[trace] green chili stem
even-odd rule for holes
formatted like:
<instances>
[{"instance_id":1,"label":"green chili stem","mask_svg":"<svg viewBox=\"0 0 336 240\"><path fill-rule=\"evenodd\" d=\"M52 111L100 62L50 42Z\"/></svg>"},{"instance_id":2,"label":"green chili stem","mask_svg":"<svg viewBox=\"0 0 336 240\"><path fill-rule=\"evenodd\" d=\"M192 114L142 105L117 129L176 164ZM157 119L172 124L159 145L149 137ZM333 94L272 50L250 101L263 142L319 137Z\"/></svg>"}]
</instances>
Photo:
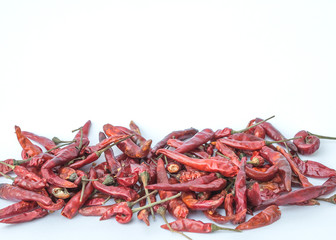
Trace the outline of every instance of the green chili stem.
<instances>
[{"instance_id":1,"label":"green chili stem","mask_svg":"<svg viewBox=\"0 0 336 240\"><path fill-rule=\"evenodd\" d=\"M323 139L336 140L336 137L332 137L320 135L314 134L312 133L307 131L309 135L315 136L321 139Z\"/></svg>"},{"instance_id":2,"label":"green chili stem","mask_svg":"<svg viewBox=\"0 0 336 240\"><path fill-rule=\"evenodd\" d=\"M155 190L153 191L147 195L145 195L134 201L129 203L128 206L131 207L133 206L142 200L153 194L155 194L159 191L157 190Z\"/></svg>"},{"instance_id":3,"label":"green chili stem","mask_svg":"<svg viewBox=\"0 0 336 240\"><path fill-rule=\"evenodd\" d=\"M272 116L264 120L252 125L251 126L241 130L237 131L232 130L231 133L232 134L237 133L241 133L246 131L252 128L265 122L275 117L275 115Z\"/></svg>"},{"instance_id":4,"label":"green chili stem","mask_svg":"<svg viewBox=\"0 0 336 240\"><path fill-rule=\"evenodd\" d=\"M147 171L143 171L145 172L140 173L140 178L143 184L143 185L145 192L146 196L147 194L147 201L149 204L150 206L151 202L149 195L148 189L146 187L148 184L149 175ZM155 216L154 211L152 207L150 207L151 214L154 220L155 220Z\"/></svg>"},{"instance_id":5,"label":"green chili stem","mask_svg":"<svg viewBox=\"0 0 336 240\"><path fill-rule=\"evenodd\" d=\"M230 160L230 157L226 156L221 153L217 151L216 154L229 160Z\"/></svg>"},{"instance_id":6,"label":"green chili stem","mask_svg":"<svg viewBox=\"0 0 336 240\"><path fill-rule=\"evenodd\" d=\"M297 139L302 138L301 135L300 137L296 137L288 139L284 139L277 141L265 141L266 145L269 145L274 143L278 143L287 142L288 141Z\"/></svg>"},{"instance_id":7,"label":"green chili stem","mask_svg":"<svg viewBox=\"0 0 336 240\"><path fill-rule=\"evenodd\" d=\"M0 171L0 174L4 177L6 178L14 181L16 179L12 177L3 173Z\"/></svg>"},{"instance_id":8,"label":"green chili stem","mask_svg":"<svg viewBox=\"0 0 336 240\"><path fill-rule=\"evenodd\" d=\"M132 209L133 213L137 212L138 211L142 211L140 210L155 206L156 205L163 203L167 201L169 201L173 199L177 198L181 196L181 193L179 193L175 195L168 198L166 198L162 200L154 202L155 203L148 204L142 207L137 207L139 208Z\"/></svg>"},{"instance_id":9,"label":"green chili stem","mask_svg":"<svg viewBox=\"0 0 336 240\"><path fill-rule=\"evenodd\" d=\"M166 218L166 208L162 206L160 206L157 211L157 213L159 213L168 227L171 232L174 232L180 234L190 240L192 240L192 239L183 233L175 230L171 228L170 224L169 223Z\"/></svg>"},{"instance_id":10,"label":"green chili stem","mask_svg":"<svg viewBox=\"0 0 336 240\"><path fill-rule=\"evenodd\" d=\"M71 143L74 141L63 141L58 138L59 137L54 137L53 136L52 141L57 145L61 143Z\"/></svg>"},{"instance_id":11,"label":"green chili stem","mask_svg":"<svg viewBox=\"0 0 336 240\"><path fill-rule=\"evenodd\" d=\"M2 161L0 161L0 163L6 166L12 168L10 169L14 170L15 166Z\"/></svg>"}]
</instances>

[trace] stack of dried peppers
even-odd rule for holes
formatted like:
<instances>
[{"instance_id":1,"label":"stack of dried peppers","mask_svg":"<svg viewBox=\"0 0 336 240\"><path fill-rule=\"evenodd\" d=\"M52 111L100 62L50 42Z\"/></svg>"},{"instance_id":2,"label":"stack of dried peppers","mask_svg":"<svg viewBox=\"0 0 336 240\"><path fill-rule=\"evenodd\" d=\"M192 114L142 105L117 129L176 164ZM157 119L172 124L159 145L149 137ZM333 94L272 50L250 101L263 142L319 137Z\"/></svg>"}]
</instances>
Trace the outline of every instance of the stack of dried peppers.
<instances>
[{"instance_id":1,"label":"stack of dried peppers","mask_svg":"<svg viewBox=\"0 0 336 240\"><path fill-rule=\"evenodd\" d=\"M0 210L0 223L21 223L44 217L50 213L59 210L63 216L70 219L79 214L86 216L100 216L100 221L114 217L120 223L127 223L131 221L133 213L137 212L137 218L148 225L151 214L153 219L157 213L163 217L166 224L160 227L177 233L188 232L208 233L219 230L227 230L238 231L261 227L277 221L281 215L279 205L317 205L319 200L335 203L335 197L324 198L320 196L333 192L336 187L336 171L318 162L301 160L299 154L305 155L313 153L319 148L321 136L302 131L295 135L294 143L287 139L268 121L257 118L250 121L245 129L238 131L226 128L215 131L211 129L197 130L193 128L171 132L153 147L151 141L142 136L139 127L132 121L128 128L107 124L103 126L103 132L99 133L99 144L90 145L89 137L90 121L80 128L72 141L62 141L57 138L50 139L25 131L15 126L17 138L22 148L22 160L8 159L0 162L0 172L2 176L12 179L13 184L0 184L0 198L17 202ZM189 211L201 210L211 222L207 223L188 218ZM321 185L315 186L309 182L308 177L328 179ZM167 211L177 220L168 224L165 217ZM228 223L237 225L234 229L222 227L213 223L222 225ZM115 156L113 145L120 150L121 154ZM105 161L96 162L104 152ZM115 200L115 204L106 205L111 198ZM265 141L266 136L274 141ZM17 177L9 176L13 172ZM141 207L133 208L137 203ZM249 218L256 211L260 212Z\"/></svg>"}]
</instances>

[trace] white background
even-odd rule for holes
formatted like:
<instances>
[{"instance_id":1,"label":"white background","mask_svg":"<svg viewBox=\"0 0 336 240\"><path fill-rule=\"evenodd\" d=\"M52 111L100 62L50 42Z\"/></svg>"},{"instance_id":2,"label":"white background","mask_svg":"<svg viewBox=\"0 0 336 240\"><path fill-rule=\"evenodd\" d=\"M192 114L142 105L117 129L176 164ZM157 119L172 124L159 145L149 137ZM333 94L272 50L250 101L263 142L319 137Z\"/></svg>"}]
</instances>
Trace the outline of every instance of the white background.
<instances>
[{"instance_id":1,"label":"white background","mask_svg":"<svg viewBox=\"0 0 336 240\"><path fill-rule=\"evenodd\" d=\"M97 143L97 136L104 123L126 126L133 119L140 127L145 137L152 139L154 144L172 130L194 127L200 129L208 127L215 129L229 127L241 130L251 118L277 115L271 122L289 138L302 129L321 134L336 136L335 120L336 38L336 1L218 1L210 0L148 1L18 1L0 1L0 159L14 158L19 159L21 150L14 133L14 124L25 130L49 137L57 136L64 139L72 139L71 130L77 128L89 119L93 122L90 138L92 143ZM62 217L58 211L40 220L15 226L0 225L1 237L5 239L149 239L184 239L178 235L159 229L163 222L159 217L148 226L134 218L130 224L120 225L114 219L100 222L95 218L77 216L72 221ZM317 239L325 239L335 236L334 228L336 209L334 205L323 203L313 207L281 207L282 218L271 226L242 233L219 232L211 234L187 234L194 239ZM318 160L331 167L336 168L336 142L322 140L319 152L303 159ZM10 203L0 199L0 207L5 207ZM192 214L191 217L205 220L201 214ZM311 180L317 184L322 181Z\"/></svg>"}]
</instances>

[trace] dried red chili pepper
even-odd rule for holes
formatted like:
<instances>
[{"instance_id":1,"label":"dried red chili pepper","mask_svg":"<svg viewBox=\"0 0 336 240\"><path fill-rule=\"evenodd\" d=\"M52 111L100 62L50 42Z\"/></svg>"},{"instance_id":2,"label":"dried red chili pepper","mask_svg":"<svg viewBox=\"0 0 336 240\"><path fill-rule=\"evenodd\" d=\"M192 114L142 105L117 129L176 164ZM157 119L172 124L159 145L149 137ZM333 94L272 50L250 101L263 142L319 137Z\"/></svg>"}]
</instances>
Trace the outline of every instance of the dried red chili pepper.
<instances>
[{"instance_id":1,"label":"dried red chili pepper","mask_svg":"<svg viewBox=\"0 0 336 240\"><path fill-rule=\"evenodd\" d=\"M187 205L189 209L198 210L207 210L212 209L214 210L218 208L224 201L224 196L221 197L221 198L214 200L200 200L196 199L196 197L195 193L191 192L186 192L182 193L182 201Z\"/></svg>"},{"instance_id":2,"label":"dried red chili pepper","mask_svg":"<svg viewBox=\"0 0 336 240\"><path fill-rule=\"evenodd\" d=\"M189 213L189 209L187 207L183 202L181 199L177 198L172 200L168 202L167 208L170 213L171 214L176 218L186 218ZM160 157L157 162L157 183L162 184L168 184L169 182L163 161ZM165 199L165 198L173 196L175 192L171 191L167 191L159 190L159 193L160 199Z\"/></svg>"},{"instance_id":3,"label":"dried red chili pepper","mask_svg":"<svg viewBox=\"0 0 336 240\"><path fill-rule=\"evenodd\" d=\"M272 205L268 207L261 212L254 216L249 220L246 222L242 223L236 227L236 229L241 230L253 229L269 225L276 221L280 219L281 215L281 211L280 211L278 206L274 205Z\"/></svg>"},{"instance_id":4,"label":"dried red chili pepper","mask_svg":"<svg viewBox=\"0 0 336 240\"><path fill-rule=\"evenodd\" d=\"M58 172L60 178L74 182L72 181L75 181L78 177L78 176L75 169L70 167L61 167Z\"/></svg>"},{"instance_id":5,"label":"dried red chili pepper","mask_svg":"<svg viewBox=\"0 0 336 240\"><path fill-rule=\"evenodd\" d=\"M278 167L279 174L282 179L285 186L286 191L291 191L291 179L292 171L290 166L288 162L284 156L280 153L266 146L260 150L261 157L262 156L263 157L272 164Z\"/></svg>"},{"instance_id":6,"label":"dried red chili pepper","mask_svg":"<svg viewBox=\"0 0 336 240\"><path fill-rule=\"evenodd\" d=\"M49 185L47 189L48 192L55 197L61 199L67 199L71 197L72 195L72 194L68 192L66 188L62 188L51 185Z\"/></svg>"},{"instance_id":7,"label":"dried red chili pepper","mask_svg":"<svg viewBox=\"0 0 336 240\"><path fill-rule=\"evenodd\" d=\"M262 202L261 194L260 192L260 188L258 182L255 182L252 186L251 188L247 189L247 200L248 204L255 207L255 206L259 206Z\"/></svg>"},{"instance_id":8,"label":"dried red chili pepper","mask_svg":"<svg viewBox=\"0 0 336 240\"><path fill-rule=\"evenodd\" d=\"M148 158L152 158L153 155L155 155L158 149L165 147L166 144L169 139L173 139L173 138L181 140L187 139L195 135L198 131L198 130L193 128L189 128L184 130L174 131L168 134L153 147L147 157Z\"/></svg>"},{"instance_id":9,"label":"dried red chili pepper","mask_svg":"<svg viewBox=\"0 0 336 240\"><path fill-rule=\"evenodd\" d=\"M260 126L262 126L263 127L265 131L267 136L276 141L277 141L281 140L286 139L271 123L267 122L263 122ZM281 143L281 145L285 146L285 144L292 150L296 152L298 151L297 147L293 144L293 142L288 141L284 143ZM254 120L258 123L262 121L262 119L258 118L257 118Z\"/></svg>"},{"instance_id":10,"label":"dried red chili pepper","mask_svg":"<svg viewBox=\"0 0 336 240\"><path fill-rule=\"evenodd\" d=\"M196 187L200 184L205 184L210 183L218 178L213 174L209 174L211 175L206 175L191 181L183 183L173 184L161 183L149 185L145 188L152 190L156 190L175 191L193 191L189 188L192 187Z\"/></svg>"},{"instance_id":11,"label":"dried red chili pepper","mask_svg":"<svg viewBox=\"0 0 336 240\"><path fill-rule=\"evenodd\" d=\"M40 208L38 208L38 209L23 213L17 215L12 217L1 220L0 223L13 224L21 223L31 221L36 219L41 218L47 215L48 213L48 211L44 209Z\"/></svg>"},{"instance_id":12,"label":"dried red chili pepper","mask_svg":"<svg viewBox=\"0 0 336 240\"><path fill-rule=\"evenodd\" d=\"M52 140L42 136L37 135L33 133L27 131L23 131L20 133L26 137L42 145L46 150L55 155L61 149L56 148L56 145Z\"/></svg>"},{"instance_id":13,"label":"dried red chili pepper","mask_svg":"<svg viewBox=\"0 0 336 240\"><path fill-rule=\"evenodd\" d=\"M201 177L207 175L207 173L202 171L193 170L191 171L181 171L178 175L177 173L176 179L180 182L182 183L191 181Z\"/></svg>"},{"instance_id":14,"label":"dried red chili pepper","mask_svg":"<svg viewBox=\"0 0 336 240\"><path fill-rule=\"evenodd\" d=\"M317 137L313 135L310 135L307 131L303 130L294 135L296 136L294 137L302 137L294 140L294 143L297 148L299 153L303 155L308 155L313 153L319 149L320 143L320 139Z\"/></svg>"},{"instance_id":15,"label":"dried red chili pepper","mask_svg":"<svg viewBox=\"0 0 336 240\"><path fill-rule=\"evenodd\" d=\"M188 232L203 233L210 233L219 230L226 230L239 232L241 230L237 230L229 228L223 228L211 223L205 223L201 221L197 221L192 219L179 219L175 221L170 223L169 223L172 229L176 231ZM168 226L165 224L160 226L162 227L161 228L168 230L169 230Z\"/></svg>"},{"instance_id":16,"label":"dried red chili pepper","mask_svg":"<svg viewBox=\"0 0 336 240\"><path fill-rule=\"evenodd\" d=\"M253 168L245 167L246 176L249 178L260 181L269 181L274 178L278 171L278 166L274 165L270 167L264 172L255 170Z\"/></svg>"},{"instance_id":17,"label":"dried red chili pepper","mask_svg":"<svg viewBox=\"0 0 336 240\"><path fill-rule=\"evenodd\" d=\"M94 182L90 181L86 184L85 188L75 194L67 203L63 209L61 213L64 216L70 219L73 218L80 208L90 196L94 189L92 183ZM97 177L96 171L92 168L91 168L89 172L89 179L96 179Z\"/></svg>"},{"instance_id":18,"label":"dried red chili pepper","mask_svg":"<svg viewBox=\"0 0 336 240\"><path fill-rule=\"evenodd\" d=\"M18 214L24 213L30 211L34 209L38 206L36 202L34 201L21 201L16 203L15 203L8 206L4 208L0 209L0 218L6 218L14 216Z\"/></svg>"},{"instance_id":19,"label":"dried red chili pepper","mask_svg":"<svg viewBox=\"0 0 336 240\"><path fill-rule=\"evenodd\" d=\"M78 211L78 213L84 216L102 216L111 206L112 205L107 205L105 206L91 206L80 208Z\"/></svg>"},{"instance_id":20,"label":"dried red chili pepper","mask_svg":"<svg viewBox=\"0 0 336 240\"><path fill-rule=\"evenodd\" d=\"M183 143L182 145L175 149L175 151L181 153L185 153L190 151L198 147L212 139L214 135L214 132L210 129L203 129L203 130L197 133L189 139L184 142Z\"/></svg>"},{"instance_id":21,"label":"dried red chili pepper","mask_svg":"<svg viewBox=\"0 0 336 240\"><path fill-rule=\"evenodd\" d=\"M311 199L319 197L319 196L327 194L335 190L336 186L336 177L330 177L324 184L316 186L312 186L296 190L282 195L276 198L270 199L263 202L257 209L261 209L269 206L274 204L279 206L284 205L290 204L294 204L310 200Z\"/></svg>"},{"instance_id":22,"label":"dried red chili pepper","mask_svg":"<svg viewBox=\"0 0 336 240\"><path fill-rule=\"evenodd\" d=\"M298 167L294 161L291 155L287 153L284 149L278 146L277 149L287 160L290 165L293 172L294 173L297 175L303 187L308 187L313 185L309 182L309 181L303 174Z\"/></svg>"},{"instance_id":23,"label":"dried red chili pepper","mask_svg":"<svg viewBox=\"0 0 336 240\"><path fill-rule=\"evenodd\" d=\"M7 166L9 165L4 164L0 164L0 172L4 173L5 174L6 174L12 171L13 169L14 168ZM14 165L13 164L14 159L6 159L8 160L0 161L0 163L6 163L10 165Z\"/></svg>"},{"instance_id":24,"label":"dried red chili pepper","mask_svg":"<svg viewBox=\"0 0 336 240\"><path fill-rule=\"evenodd\" d=\"M225 198L224 203L224 207L226 215L227 216L234 216L234 197L232 193L228 193Z\"/></svg>"},{"instance_id":25,"label":"dried red chili pepper","mask_svg":"<svg viewBox=\"0 0 336 240\"><path fill-rule=\"evenodd\" d=\"M5 162L0 162L1 164L5 165L9 168L13 169L13 170L16 175L25 179L37 182L41 182L45 183L47 182L36 174L30 171L25 167L18 165L15 166L7 163Z\"/></svg>"},{"instance_id":26,"label":"dried red chili pepper","mask_svg":"<svg viewBox=\"0 0 336 240\"><path fill-rule=\"evenodd\" d=\"M209 219L215 222L220 224L224 224L234 219L234 215L228 216L224 216L222 215L214 209L211 209L203 211L204 215ZM210 199L212 200L216 200L226 196L226 191L224 190L219 193L215 195Z\"/></svg>"},{"instance_id":27,"label":"dried red chili pepper","mask_svg":"<svg viewBox=\"0 0 336 240\"><path fill-rule=\"evenodd\" d=\"M216 141L215 144L216 149L222 154L227 157L237 166L241 165L240 164L240 162L239 158L233 150L221 142L220 141Z\"/></svg>"},{"instance_id":28,"label":"dried red chili pepper","mask_svg":"<svg viewBox=\"0 0 336 240\"><path fill-rule=\"evenodd\" d=\"M252 151L259 150L263 147L274 143L278 143L287 142L293 139L282 139L278 141L274 141L258 140L238 140L230 138L223 138L216 140L219 141L226 145L237 149L244 150Z\"/></svg>"},{"instance_id":29,"label":"dried red chili pepper","mask_svg":"<svg viewBox=\"0 0 336 240\"><path fill-rule=\"evenodd\" d=\"M19 176L14 178L4 174L0 172L0 174L9 179L13 180L13 185L20 187L24 189L34 191L39 190L47 186L45 181L39 181L37 182L28 180L24 178L20 177Z\"/></svg>"},{"instance_id":30,"label":"dried red chili pepper","mask_svg":"<svg viewBox=\"0 0 336 240\"><path fill-rule=\"evenodd\" d=\"M218 172L227 177L232 177L236 175L238 171L238 167L234 165L231 161L223 159L223 161L211 158L207 159L195 159L191 158L179 153L165 149L159 149L156 154L163 154L172 159L182 164L187 165L199 170L211 172Z\"/></svg>"},{"instance_id":31,"label":"dried red chili pepper","mask_svg":"<svg viewBox=\"0 0 336 240\"><path fill-rule=\"evenodd\" d=\"M14 186L7 184L0 184L0 198L8 200L19 201L21 200L26 201L37 201L42 203L48 205L52 204L52 200L48 197L42 195L32 191L22 189L22 188Z\"/></svg>"},{"instance_id":32,"label":"dried red chili pepper","mask_svg":"<svg viewBox=\"0 0 336 240\"><path fill-rule=\"evenodd\" d=\"M16 126L15 127L15 131L19 142L25 154L26 155L21 157L25 158L23 159L35 156L43 152L41 148L35 145L26 137L21 133L21 131L20 127Z\"/></svg>"},{"instance_id":33,"label":"dried red chili pepper","mask_svg":"<svg viewBox=\"0 0 336 240\"><path fill-rule=\"evenodd\" d=\"M206 152L197 148L198 149L195 149L191 151L189 151L189 153L196 156L196 157L203 158L208 158L209 156L210 155ZM178 139L170 139L167 141L167 145L172 147L177 148L181 146L184 142ZM187 153L186 154L187 156Z\"/></svg>"},{"instance_id":34,"label":"dried red chili pepper","mask_svg":"<svg viewBox=\"0 0 336 240\"><path fill-rule=\"evenodd\" d=\"M105 158L107 165L108 168L111 173L115 175L121 167L121 165L119 161L117 161L116 156L115 158L113 150L111 147L104 152ZM104 133L102 132L100 132L99 135L99 141L102 142L106 137Z\"/></svg>"},{"instance_id":35,"label":"dried red chili pepper","mask_svg":"<svg viewBox=\"0 0 336 240\"><path fill-rule=\"evenodd\" d=\"M121 142L117 144L117 147L128 156L132 158L142 158L146 157L150 150L150 145L151 147L152 140L148 140L140 147L135 144L131 139L125 139L127 140ZM117 128L118 127L113 126L110 124L105 124L103 127L105 134L110 137L116 135L124 133Z\"/></svg>"},{"instance_id":36,"label":"dried red chili pepper","mask_svg":"<svg viewBox=\"0 0 336 240\"><path fill-rule=\"evenodd\" d=\"M235 195L236 213L236 217L231 221L235 224L238 224L245 221L246 214L241 213L246 212L247 208L247 201L246 188L247 190L246 183L246 179L245 166L247 159L246 157L242 157L241 162L240 169L236 177L235 186Z\"/></svg>"},{"instance_id":37,"label":"dried red chili pepper","mask_svg":"<svg viewBox=\"0 0 336 240\"><path fill-rule=\"evenodd\" d=\"M119 186L118 187L112 186L107 186L103 184L98 181L93 181L92 184L94 188L101 192L109 195L116 198L120 198L125 200L127 201L131 201L135 200L140 196L132 189L127 187Z\"/></svg>"},{"instance_id":38,"label":"dried red chili pepper","mask_svg":"<svg viewBox=\"0 0 336 240\"><path fill-rule=\"evenodd\" d=\"M296 163L300 171L306 176L316 178L326 178L334 176L336 176L336 170L328 167L318 162L309 160L303 161L297 156L293 157L294 162Z\"/></svg>"}]
</instances>

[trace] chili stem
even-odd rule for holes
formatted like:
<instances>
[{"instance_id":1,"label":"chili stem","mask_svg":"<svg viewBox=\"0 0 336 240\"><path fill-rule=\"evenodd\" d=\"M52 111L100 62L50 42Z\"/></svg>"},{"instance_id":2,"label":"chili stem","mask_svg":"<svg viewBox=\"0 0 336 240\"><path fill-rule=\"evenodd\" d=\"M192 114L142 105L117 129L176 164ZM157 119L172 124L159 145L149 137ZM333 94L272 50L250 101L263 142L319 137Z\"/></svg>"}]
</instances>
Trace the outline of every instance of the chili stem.
<instances>
[{"instance_id":1,"label":"chili stem","mask_svg":"<svg viewBox=\"0 0 336 240\"><path fill-rule=\"evenodd\" d=\"M213 224L211 224L211 228L212 232L219 230L226 230L230 231L241 232L241 230L229 228L221 227L217 225Z\"/></svg>"},{"instance_id":2,"label":"chili stem","mask_svg":"<svg viewBox=\"0 0 336 240\"><path fill-rule=\"evenodd\" d=\"M13 165L11 165L5 162L1 161L0 162L0 163L6 166L11 168L12 170L16 167Z\"/></svg>"},{"instance_id":3,"label":"chili stem","mask_svg":"<svg viewBox=\"0 0 336 240\"><path fill-rule=\"evenodd\" d=\"M314 134L308 131L307 131L309 135L315 136L321 139L323 139L336 140L336 137L332 137L320 135Z\"/></svg>"},{"instance_id":4,"label":"chili stem","mask_svg":"<svg viewBox=\"0 0 336 240\"><path fill-rule=\"evenodd\" d=\"M140 173L140 178L143 184L143 187L145 191L145 193L147 196L147 201L149 204L150 206L151 202L149 195L149 192L147 188L146 187L148 184L149 175L147 171L143 171L145 172ZM155 216L154 211L152 207L150 207L151 214L154 220L155 220Z\"/></svg>"},{"instance_id":5,"label":"chili stem","mask_svg":"<svg viewBox=\"0 0 336 240\"><path fill-rule=\"evenodd\" d=\"M132 209L133 214L134 213L138 211L140 211L147 208L152 207L159 204L163 203L167 201L169 201L176 198L180 197L183 194L179 193L175 195L168 198L166 198L162 200L149 204L145 205L145 206Z\"/></svg>"},{"instance_id":6,"label":"chili stem","mask_svg":"<svg viewBox=\"0 0 336 240\"><path fill-rule=\"evenodd\" d=\"M53 136L52 141L57 145L61 143L71 143L74 141L63 141L58 138L59 137L54 137Z\"/></svg>"},{"instance_id":7,"label":"chili stem","mask_svg":"<svg viewBox=\"0 0 336 240\"><path fill-rule=\"evenodd\" d=\"M217 151L216 154L229 160L230 160L230 157L226 156L221 153Z\"/></svg>"},{"instance_id":8,"label":"chili stem","mask_svg":"<svg viewBox=\"0 0 336 240\"><path fill-rule=\"evenodd\" d=\"M170 231L173 232L180 234L190 240L192 240L192 239L183 233L175 230L171 228L170 224L169 223L166 218L166 208L162 206L160 207L159 207L157 211L161 216L166 224Z\"/></svg>"},{"instance_id":9,"label":"chili stem","mask_svg":"<svg viewBox=\"0 0 336 240\"><path fill-rule=\"evenodd\" d=\"M129 203L129 205L128 203L129 207L131 207L135 205L137 203L144 199L153 194L156 194L158 191L159 190L155 190L153 191L147 195L145 195L134 201Z\"/></svg>"},{"instance_id":10,"label":"chili stem","mask_svg":"<svg viewBox=\"0 0 336 240\"><path fill-rule=\"evenodd\" d=\"M287 142L288 141L297 139L302 138L301 135L300 137L296 137L288 139L284 139L277 141L265 141L266 145L269 145L274 143L278 143Z\"/></svg>"},{"instance_id":11,"label":"chili stem","mask_svg":"<svg viewBox=\"0 0 336 240\"><path fill-rule=\"evenodd\" d=\"M231 133L232 134L237 133L241 133L246 131L252 128L265 122L275 117L275 115L272 116L264 120L254 124L249 127L246 128L241 130L237 131L232 130Z\"/></svg>"},{"instance_id":12,"label":"chili stem","mask_svg":"<svg viewBox=\"0 0 336 240\"><path fill-rule=\"evenodd\" d=\"M6 178L14 181L16 179L12 177L3 173L0 171L0 174L4 177Z\"/></svg>"}]
</instances>

